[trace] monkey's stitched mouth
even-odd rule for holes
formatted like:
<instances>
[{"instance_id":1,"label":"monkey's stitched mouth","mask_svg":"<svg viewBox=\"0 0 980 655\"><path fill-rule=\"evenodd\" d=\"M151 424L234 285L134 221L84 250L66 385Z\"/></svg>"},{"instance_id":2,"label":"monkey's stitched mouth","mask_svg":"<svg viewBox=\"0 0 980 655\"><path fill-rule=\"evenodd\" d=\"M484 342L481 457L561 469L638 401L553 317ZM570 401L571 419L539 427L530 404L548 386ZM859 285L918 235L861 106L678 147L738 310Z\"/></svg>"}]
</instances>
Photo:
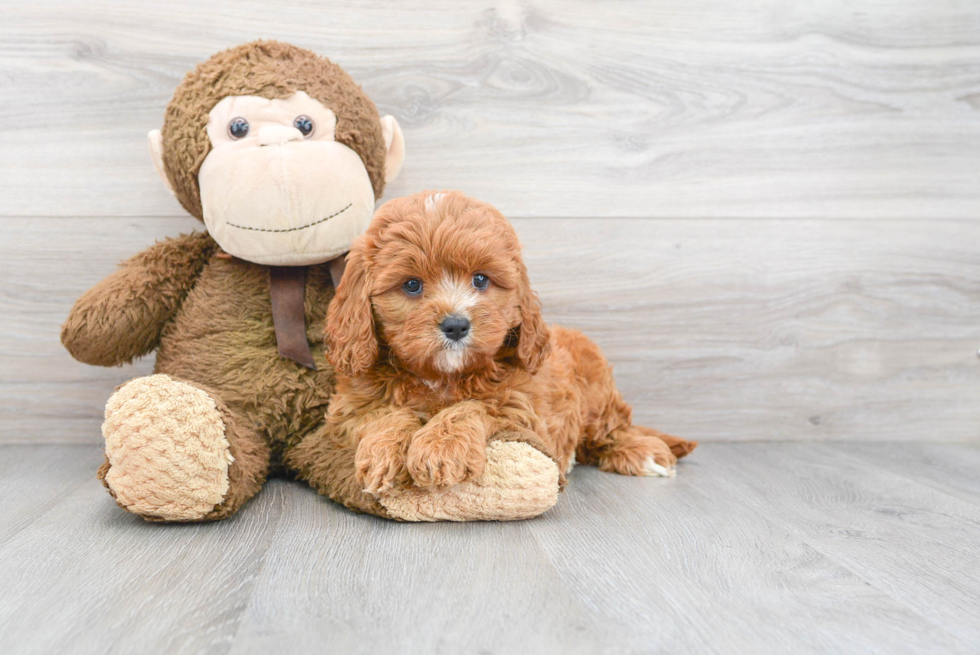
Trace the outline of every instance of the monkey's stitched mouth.
<instances>
[{"instance_id":1,"label":"monkey's stitched mouth","mask_svg":"<svg viewBox=\"0 0 980 655\"><path fill-rule=\"evenodd\" d=\"M226 221L226 224L232 227L246 230L266 232L281 233L297 231L305 229L319 224L339 215L351 207L352 202L342 209L326 217L302 226L284 229L273 229L253 227L234 224Z\"/></svg>"}]
</instances>

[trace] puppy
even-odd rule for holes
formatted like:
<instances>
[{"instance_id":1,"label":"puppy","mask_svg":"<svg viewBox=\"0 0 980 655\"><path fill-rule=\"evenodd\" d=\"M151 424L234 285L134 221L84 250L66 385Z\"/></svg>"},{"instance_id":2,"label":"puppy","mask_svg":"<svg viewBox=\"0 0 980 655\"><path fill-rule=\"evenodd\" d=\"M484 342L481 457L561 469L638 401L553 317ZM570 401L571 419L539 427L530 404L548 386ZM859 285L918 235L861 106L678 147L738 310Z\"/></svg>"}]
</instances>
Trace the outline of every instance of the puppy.
<instances>
[{"instance_id":1,"label":"puppy","mask_svg":"<svg viewBox=\"0 0 980 655\"><path fill-rule=\"evenodd\" d=\"M356 497L360 493L379 494L394 486L412 484L431 489L447 488L482 474L489 440L523 440L553 458L566 473L576 461L626 475L672 475L677 458L688 454L697 444L632 424L630 408L615 387L610 368L597 346L577 331L544 324L536 294L531 290L515 230L494 207L456 192L424 193L388 202L380 208L368 230L351 248L344 277L329 307L326 334L329 358L339 379L327 416L337 451L352 452L351 471L334 475L333 497L356 509L372 510Z\"/></svg>"}]
</instances>

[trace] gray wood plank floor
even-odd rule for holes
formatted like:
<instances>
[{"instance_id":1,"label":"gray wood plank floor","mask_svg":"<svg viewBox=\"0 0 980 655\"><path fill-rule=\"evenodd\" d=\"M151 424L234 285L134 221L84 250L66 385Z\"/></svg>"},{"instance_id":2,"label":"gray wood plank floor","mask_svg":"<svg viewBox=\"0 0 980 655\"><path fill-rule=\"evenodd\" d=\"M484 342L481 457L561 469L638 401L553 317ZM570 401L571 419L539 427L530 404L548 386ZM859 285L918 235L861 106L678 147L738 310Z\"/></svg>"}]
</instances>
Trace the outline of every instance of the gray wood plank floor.
<instances>
[{"instance_id":1,"label":"gray wood plank floor","mask_svg":"<svg viewBox=\"0 0 980 655\"><path fill-rule=\"evenodd\" d=\"M0 653L139 653L393 652L406 653L926 653L976 653L980 631L980 443L709 443L683 464L675 480L630 479L579 466L558 506L537 520L507 524L400 524L349 513L298 483L276 479L233 520L209 525L149 525L119 510L93 477L101 452L94 446L0 446Z\"/></svg>"}]
</instances>

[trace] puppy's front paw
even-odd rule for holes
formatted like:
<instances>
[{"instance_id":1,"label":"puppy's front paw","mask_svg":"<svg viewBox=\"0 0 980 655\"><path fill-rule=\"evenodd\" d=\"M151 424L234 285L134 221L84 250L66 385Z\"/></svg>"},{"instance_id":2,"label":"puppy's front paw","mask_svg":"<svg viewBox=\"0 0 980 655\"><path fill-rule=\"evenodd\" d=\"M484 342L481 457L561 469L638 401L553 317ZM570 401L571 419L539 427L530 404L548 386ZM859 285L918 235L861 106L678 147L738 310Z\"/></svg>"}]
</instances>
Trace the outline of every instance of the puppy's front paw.
<instances>
[{"instance_id":1,"label":"puppy's front paw","mask_svg":"<svg viewBox=\"0 0 980 655\"><path fill-rule=\"evenodd\" d=\"M405 467L405 458L404 449L401 443L372 435L362 439L358 446L355 456L356 478L366 492L377 495L390 489L400 482L407 482L407 473Z\"/></svg>"},{"instance_id":2,"label":"puppy's front paw","mask_svg":"<svg viewBox=\"0 0 980 655\"><path fill-rule=\"evenodd\" d=\"M482 474L486 462L485 445L464 435L445 433L438 425L430 428L431 423L416 433L409 448L406 465L409 474L418 486L429 488L446 488L469 480Z\"/></svg>"}]
</instances>

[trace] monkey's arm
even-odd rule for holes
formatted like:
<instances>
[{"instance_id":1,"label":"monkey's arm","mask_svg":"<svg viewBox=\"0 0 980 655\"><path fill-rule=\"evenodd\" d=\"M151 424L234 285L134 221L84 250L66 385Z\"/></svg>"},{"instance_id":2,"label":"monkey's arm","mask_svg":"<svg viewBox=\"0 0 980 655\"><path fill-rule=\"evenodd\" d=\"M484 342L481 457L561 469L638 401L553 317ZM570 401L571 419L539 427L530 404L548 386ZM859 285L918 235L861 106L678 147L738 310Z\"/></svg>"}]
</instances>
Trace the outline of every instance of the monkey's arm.
<instances>
[{"instance_id":1,"label":"monkey's arm","mask_svg":"<svg viewBox=\"0 0 980 655\"><path fill-rule=\"evenodd\" d=\"M91 365L114 366L129 362L154 350L158 344L163 326L176 312L205 265L217 248L212 238L205 233L193 233L161 241L126 261L114 272L85 293L75 303L61 331L61 341L75 359Z\"/></svg>"}]
</instances>

